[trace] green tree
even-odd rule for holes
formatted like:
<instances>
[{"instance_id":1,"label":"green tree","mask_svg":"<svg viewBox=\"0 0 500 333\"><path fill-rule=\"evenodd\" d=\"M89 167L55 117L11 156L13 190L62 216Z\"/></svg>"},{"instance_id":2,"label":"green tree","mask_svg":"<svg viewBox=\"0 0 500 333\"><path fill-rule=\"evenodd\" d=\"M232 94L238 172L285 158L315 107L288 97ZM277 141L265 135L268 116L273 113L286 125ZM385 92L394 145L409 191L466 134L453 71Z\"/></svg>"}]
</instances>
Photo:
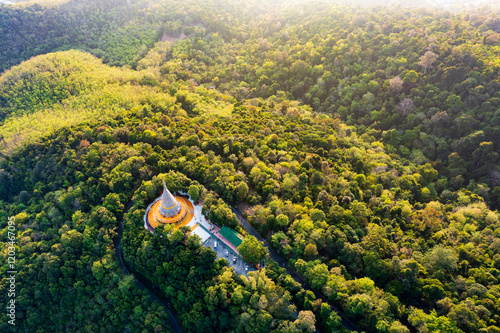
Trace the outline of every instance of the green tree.
<instances>
[{"instance_id":1,"label":"green tree","mask_svg":"<svg viewBox=\"0 0 500 333\"><path fill-rule=\"evenodd\" d=\"M311 260L316 258L318 254L317 248L315 244L311 243L310 243L308 244L307 244L304 250L303 257L308 260Z\"/></svg>"},{"instance_id":2,"label":"green tree","mask_svg":"<svg viewBox=\"0 0 500 333\"><path fill-rule=\"evenodd\" d=\"M450 273L456 270L457 268L458 257L454 251L441 245L437 245L426 253L424 260L426 263L430 272L445 272Z\"/></svg>"},{"instance_id":3,"label":"green tree","mask_svg":"<svg viewBox=\"0 0 500 333\"><path fill-rule=\"evenodd\" d=\"M289 224L289 220L288 216L284 215L285 214L281 214L276 217L276 223L281 229L286 228Z\"/></svg>"},{"instance_id":4,"label":"green tree","mask_svg":"<svg viewBox=\"0 0 500 333\"><path fill-rule=\"evenodd\" d=\"M247 235L237 249L240 254L244 260L253 264L258 264L268 254L268 250L264 247L263 243L257 240L253 235Z\"/></svg>"},{"instance_id":5,"label":"green tree","mask_svg":"<svg viewBox=\"0 0 500 333\"><path fill-rule=\"evenodd\" d=\"M198 201L200 197L200 191L199 187L194 184L189 186L188 193L190 197L195 203L198 202Z\"/></svg>"},{"instance_id":6,"label":"green tree","mask_svg":"<svg viewBox=\"0 0 500 333\"><path fill-rule=\"evenodd\" d=\"M294 322L298 330L305 332L309 332L311 333L316 331L315 322L316 324L316 319L314 313L311 311L300 311L297 320Z\"/></svg>"},{"instance_id":7,"label":"green tree","mask_svg":"<svg viewBox=\"0 0 500 333\"><path fill-rule=\"evenodd\" d=\"M240 182L238 186L237 187L238 197L240 201L245 201L248 195L249 191L248 185L244 182Z\"/></svg>"}]
</instances>

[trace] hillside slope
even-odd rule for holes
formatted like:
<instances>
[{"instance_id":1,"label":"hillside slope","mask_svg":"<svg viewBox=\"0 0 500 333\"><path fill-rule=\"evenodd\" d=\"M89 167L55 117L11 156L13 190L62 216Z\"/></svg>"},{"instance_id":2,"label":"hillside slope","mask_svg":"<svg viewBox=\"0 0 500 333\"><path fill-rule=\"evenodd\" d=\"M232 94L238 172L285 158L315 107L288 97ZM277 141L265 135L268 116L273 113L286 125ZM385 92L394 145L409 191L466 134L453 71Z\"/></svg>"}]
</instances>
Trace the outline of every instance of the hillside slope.
<instances>
[{"instance_id":1,"label":"hillside slope","mask_svg":"<svg viewBox=\"0 0 500 333\"><path fill-rule=\"evenodd\" d=\"M0 153L0 233L8 234L8 217L16 217L16 257L19 263L19 326L30 332L42 327L52 331L161 331L170 329L162 309L134 285L132 277L121 274L113 251L118 222L124 219L123 257L130 270L170 302L186 332L345 332L334 306L362 332L500 332L500 220L496 207L500 193L498 158L500 82L499 17L495 12L483 10L453 14L437 10L397 8L346 8L326 2L249 2L240 7L230 2L192 1L173 6L176 2L139 0L130 5L141 10L120 19L123 28L148 23L173 35L185 30L189 37L174 43L162 42L137 50L144 41L138 38L112 61L113 52L95 47L100 58L75 50L40 55L7 70L0 78ZM204 204L203 212L215 223L239 228L230 207L238 207L253 226L318 294L306 290L268 257L265 270L243 279L184 230L159 230L155 236L143 228L144 209L160 192L163 178L172 190L195 193ZM0 305L7 303L7 243L0 243ZM0 330L7 330L7 316L1 313ZM105 32L117 43L127 36ZM108 64L135 66L135 70ZM39 51L24 46L30 55Z\"/></svg>"},{"instance_id":2,"label":"hillside slope","mask_svg":"<svg viewBox=\"0 0 500 333\"><path fill-rule=\"evenodd\" d=\"M285 331L290 328L308 331L314 326L326 332L340 330L340 318L324 301L336 303L360 329L375 333L380 327L405 332L407 327L473 332L481 328L496 329L499 226L498 214L489 210L481 197L462 189L446 202L434 201L428 188L437 185L437 172L429 165L419 167L388 155L383 144L367 134L358 137L355 131L338 120L314 113L310 108L284 99L272 98L266 102L247 101L234 103L232 113L193 113L193 101L201 99L198 92L169 87L167 92L151 91L146 102L139 99L138 107L117 115L63 128L14 154L0 165L1 216L15 216L19 224L19 259L28 267L39 264L44 257L56 262L41 271L33 269L23 279L22 297L26 309L39 307L33 281L40 293L63 293L74 285L93 291L112 277L115 261L112 240L125 205L133 198L136 206L128 213L123 247L125 260L170 299L187 332L213 331L217 327L240 331ZM214 262L214 254L178 231L162 240L142 228L142 215L145 208L161 189L160 178L166 178L172 188L185 191L193 185L198 188L210 219L221 225L234 225L234 218L227 205L250 204L249 219L263 235L271 235L269 241L312 286L323 293L325 301L316 300L314 294L306 292L270 260L266 271L246 282L225 269L224 261ZM30 320L23 323L28 330L41 321L62 325L55 313L60 305L55 304L44 311L45 315L37 321L38 311L30 311ZM82 295L65 305L69 323L91 325L72 312L86 296ZM134 307L134 330L149 324L149 309ZM96 317L117 329L124 324ZM178 102L165 105L165 95ZM190 283L177 283L188 276ZM104 299L98 298L94 302L105 305ZM57 288L51 281L59 281Z\"/></svg>"},{"instance_id":3,"label":"hillside slope","mask_svg":"<svg viewBox=\"0 0 500 333\"><path fill-rule=\"evenodd\" d=\"M210 35L181 42L174 46L171 57L160 66L166 80L190 78L200 84L211 85L240 99L251 98L267 98L284 94L289 99L295 99L311 106L315 111L332 115L357 128L360 134L366 133L385 143L388 150L417 164L431 163L439 171L442 178L440 185L430 190L437 197L446 187L456 190L463 186L486 198L495 207L499 203L500 185L500 170L497 165L500 149L500 62L500 15L487 9L453 14L441 10L394 8L351 8L324 2L313 2L286 7L270 16L259 16L240 38L227 41Z\"/></svg>"}]
</instances>

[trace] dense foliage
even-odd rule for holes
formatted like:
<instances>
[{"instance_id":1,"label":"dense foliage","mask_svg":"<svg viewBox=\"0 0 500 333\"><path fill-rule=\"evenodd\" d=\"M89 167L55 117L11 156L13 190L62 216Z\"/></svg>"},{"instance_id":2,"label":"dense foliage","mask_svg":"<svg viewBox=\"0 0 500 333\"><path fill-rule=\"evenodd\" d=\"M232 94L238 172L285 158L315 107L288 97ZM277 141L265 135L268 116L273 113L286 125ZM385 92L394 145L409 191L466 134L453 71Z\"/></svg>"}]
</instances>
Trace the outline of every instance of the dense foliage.
<instances>
[{"instance_id":1,"label":"dense foliage","mask_svg":"<svg viewBox=\"0 0 500 333\"><path fill-rule=\"evenodd\" d=\"M0 226L5 237L9 215L17 218L20 324L24 330L155 331L170 330L164 310L120 270L114 251L119 221L124 221L123 251L125 264L139 280L172 304L184 330L191 332L239 331L253 332L342 331L340 316L331 307L336 306L360 330L371 332L500 332L500 223L497 211L500 198L499 140L500 98L500 17L494 11L478 10L458 14L420 9L345 8L325 2L313 4L265 2L228 3L160 1L151 6L143 0L124 2L69 2L56 6L0 7L1 40L11 42L17 53L2 49L0 68L8 68L34 55L73 47L95 55L73 50L38 56L6 71L0 78ZM317 293L305 289L268 256L265 249L250 236L241 246L242 253L252 262L266 261L266 269L242 278L186 230L159 229L155 236L143 228L144 209L159 194L163 178L173 191L183 191L204 202L203 213L217 224L240 228L231 207L237 207L262 236ZM0 304L6 301L6 244L1 244ZM46 30L28 24L40 16L62 19ZM91 17L95 21L85 38L72 37ZM108 43L119 35L115 29L123 29L127 43ZM35 44L32 28L40 32ZM9 19L20 24L15 31Z\"/></svg>"},{"instance_id":2,"label":"dense foliage","mask_svg":"<svg viewBox=\"0 0 500 333\"><path fill-rule=\"evenodd\" d=\"M206 133L211 133L210 126L228 119L220 116L203 116L191 119L177 105L173 104L165 109L158 105L147 105L140 113L133 109L107 121L94 121L58 131L38 144L32 144L2 164L2 217L15 215L23 236L18 258L56 257L71 258L66 252L86 255L87 248L94 256L81 263L75 257L74 262L83 271L78 274L68 265L69 272L59 264L51 273L56 278L65 278L65 283L59 290L78 284L90 293L96 293L101 282L106 286L114 278L119 285L116 303L126 300L126 290L122 290L112 241L125 208L124 203L134 203L125 218L123 246L125 262L135 274L160 290L163 296L171 301L181 320L184 328L189 331L216 331L220 327L251 332L286 331L301 327L305 331L313 331L316 323L331 330L340 328L340 319L328 304L317 301L273 263L269 262L269 271L275 282L263 271L242 279L226 268L224 260L215 262L215 253L199 245L194 237L187 238L183 231L153 235L143 228L144 207L160 192L160 178L165 179L173 191L183 190L201 195L209 215L221 225L234 223L234 217L226 203L195 182L191 181L181 174L171 173L157 177L153 175L173 169L170 163L179 163L168 156L172 153L185 161L178 166L187 166L195 156L191 153L196 150L206 158L214 154L183 145L190 136L181 137L188 127L208 121ZM150 325L157 330L166 324L142 305L128 305L130 311L134 311L134 321L130 323L125 319L107 324L107 330L146 328ZM243 173L238 178L226 179L225 191L217 191L232 202L247 198L248 186ZM62 324L56 315L57 303L45 312L48 317L22 323L26 329L32 329L44 321ZM31 278L25 277L25 283L30 287L22 291L25 308L35 307L38 298L23 296L32 288ZM206 177L219 177L223 171L221 162L211 164L215 169L206 172ZM47 288L53 285L42 281L37 286L40 292L57 292ZM67 296L75 302L85 302L83 297ZM79 307L71 303L66 306L70 312ZM80 308L81 320L85 320L85 308ZM228 195L230 188L238 194L233 197ZM23 261L23 267L30 267L30 261ZM191 138L192 142L201 145L201 141ZM224 169L233 164L223 162ZM3 291L8 282L3 280ZM127 284L133 283L127 276ZM20 193L12 198L11 193Z\"/></svg>"},{"instance_id":3,"label":"dense foliage","mask_svg":"<svg viewBox=\"0 0 500 333\"><path fill-rule=\"evenodd\" d=\"M88 52L101 58L111 65L134 67L157 40L175 40L190 35L202 34L207 30L219 32L225 38L230 39L253 17L251 9L263 10L269 6L255 0L244 2L206 0L202 2L193 0L175 1L171 0L150 2L150 0L113 0L103 1L95 0L61 1L53 3L41 0L41 4L25 5L21 3L11 6L0 6L0 73L9 68L36 55L57 51L75 49Z\"/></svg>"},{"instance_id":4,"label":"dense foliage","mask_svg":"<svg viewBox=\"0 0 500 333\"><path fill-rule=\"evenodd\" d=\"M227 42L213 36L202 39L191 39L175 45L170 59L161 67L167 79L174 80L190 77L197 83L212 85L238 98L268 97L285 93L288 99L298 99L311 106L315 111L332 115L357 128L360 135L366 133L385 143L387 150L421 165L430 162L440 173L441 181L436 194L447 188L456 190L463 186L480 195L494 205L498 204L500 189L500 171L497 167L500 132L499 57L500 17L486 10L455 15L433 10L399 10L391 13L383 9L348 9L325 3L315 5L315 11L308 10L309 4L267 17L244 35L245 41L235 40Z\"/></svg>"},{"instance_id":5,"label":"dense foliage","mask_svg":"<svg viewBox=\"0 0 500 333\"><path fill-rule=\"evenodd\" d=\"M89 148L82 136L75 147L67 139L75 140L80 134L66 130L38 145L34 145L2 166L1 199L10 198L7 202L0 200L1 238L7 239L7 217L14 216L16 220L16 266L19 272L16 280L17 328L23 331L53 332L58 331L75 331L100 332L123 331L139 332L170 331L167 314L157 302L152 302L150 296L135 285L133 277L122 273L116 260L113 239L116 235L118 223L125 208L121 202L128 202L130 195L122 188L114 187L111 192L107 178L122 160L134 154L135 149L121 144L109 145L97 144L101 150L100 163L95 160L96 156L83 153ZM2 305L7 301L7 245L3 241L1 258L2 262L0 288ZM11 331L5 311L1 315L0 331Z\"/></svg>"},{"instance_id":6,"label":"dense foliage","mask_svg":"<svg viewBox=\"0 0 500 333\"><path fill-rule=\"evenodd\" d=\"M162 31L155 25L138 24L131 8L127 6L125 1L115 0L105 1L85 0L83 1L74 1L47 7L36 4L31 6L0 6L0 42L3 46L0 52L0 72L33 56L60 50L78 49L87 51L103 57L109 63L115 65L131 65L143 56L145 52L161 35Z\"/></svg>"},{"instance_id":7,"label":"dense foliage","mask_svg":"<svg viewBox=\"0 0 500 333\"><path fill-rule=\"evenodd\" d=\"M185 191L190 187L201 186L181 174L171 172L165 175L161 174L150 181L145 181L137 191L133 199L135 204L127 215L123 242L125 259L132 269L159 288L163 295L169 299L178 313L185 329L194 332L219 332L223 331L254 332L285 332L284 327L289 330L297 328L312 332L315 326L315 315L310 311L300 311L297 315L297 307L293 302L302 300L298 296L293 297L291 293L268 277L265 270L248 273L249 278L236 276L233 270L226 267L227 263L225 259L216 260L216 254L210 249L201 245L197 236L188 237L185 230L175 230L170 226L156 230L157 235L153 235L143 229L144 206L156 197L161 187L160 179L166 179L168 189ZM335 320L332 328L338 327L339 318L328 308L327 315ZM208 195L204 187L200 189L203 198Z\"/></svg>"},{"instance_id":8,"label":"dense foliage","mask_svg":"<svg viewBox=\"0 0 500 333\"><path fill-rule=\"evenodd\" d=\"M160 74L167 81L188 80L192 83L215 87L237 98L269 97L284 92L289 99L297 99L312 106L315 111L332 115L357 128L360 134L367 133L386 144L386 149L418 164L431 163L440 173L440 186L430 191L439 196L444 188L458 189L464 186L496 207L500 202L500 171L496 166L500 149L498 128L500 116L498 44L500 36L500 17L488 8L457 14L431 9L400 9L388 12L384 9L347 8L324 3L283 4L246 2L240 3L182 2L162 1L150 7L148 0L107 2L88 0L47 7L37 6L0 6L0 21L3 25L0 41L6 54L0 60L0 71L31 56L57 50L74 48L91 52L111 65L128 65ZM169 48L159 44L146 55L149 48L160 39L173 41L191 36ZM59 23L47 27L46 20ZM265 15L251 15L263 11Z\"/></svg>"}]
</instances>

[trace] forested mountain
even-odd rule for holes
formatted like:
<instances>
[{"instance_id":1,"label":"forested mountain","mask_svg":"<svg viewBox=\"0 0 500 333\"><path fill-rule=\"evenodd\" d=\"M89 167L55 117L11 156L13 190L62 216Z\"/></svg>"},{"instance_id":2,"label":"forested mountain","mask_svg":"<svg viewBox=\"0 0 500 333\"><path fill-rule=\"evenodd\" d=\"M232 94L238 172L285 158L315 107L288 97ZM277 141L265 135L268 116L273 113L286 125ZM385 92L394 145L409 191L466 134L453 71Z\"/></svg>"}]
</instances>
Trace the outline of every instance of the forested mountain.
<instances>
[{"instance_id":1,"label":"forested mountain","mask_svg":"<svg viewBox=\"0 0 500 333\"><path fill-rule=\"evenodd\" d=\"M500 332L500 224L497 209L500 203L499 135L500 117L500 15L493 7L452 13L436 9L393 7L349 7L326 1L107 1L60 1L49 6L26 4L0 7L0 148L0 224L2 239L8 239L9 217L16 218L17 325L22 331L157 332L172 331L165 310L133 282L135 277L171 305L184 332L336 332L355 328L368 332ZM236 226L236 218L229 207L237 207L277 252L317 293L308 290L269 257L264 270L241 277L185 229L148 232L142 225L146 207L160 192L163 178L173 192L196 188L209 218L220 225ZM1 242L0 304L7 303L8 243ZM122 258L134 276L122 273L115 254L118 227L123 222ZM1 332L12 330L3 311L0 324Z\"/></svg>"},{"instance_id":2,"label":"forested mountain","mask_svg":"<svg viewBox=\"0 0 500 333\"><path fill-rule=\"evenodd\" d=\"M265 98L285 92L288 99L297 99L313 107L316 112L332 115L357 128L360 134L366 133L385 143L389 151L419 164L431 163L439 171L442 178L438 188L429 189L437 196L446 188L456 190L465 185L497 206L500 181L498 168L500 101L498 93L500 64L498 56L499 46L500 18L487 12L466 13L455 16L445 12L434 13L429 10L404 10L388 13L384 10L350 10L325 4L321 15L303 8L286 11L280 16L269 18L266 32L260 23L254 36L241 43L224 43L219 39L208 41L206 45L198 45L196 40L187 40L174 46L173 57L162 66L174 79L189 77L200 83L208 83L230 93L237 98Z\"/></svg>"}]
</instances>

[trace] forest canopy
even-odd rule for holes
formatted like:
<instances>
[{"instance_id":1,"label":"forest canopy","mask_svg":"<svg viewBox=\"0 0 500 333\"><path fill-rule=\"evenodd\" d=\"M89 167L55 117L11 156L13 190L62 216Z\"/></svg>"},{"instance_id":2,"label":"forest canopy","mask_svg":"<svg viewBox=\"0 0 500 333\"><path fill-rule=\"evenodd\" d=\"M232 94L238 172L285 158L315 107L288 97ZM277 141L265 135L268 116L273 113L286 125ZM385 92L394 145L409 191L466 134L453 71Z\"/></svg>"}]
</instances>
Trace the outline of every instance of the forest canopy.
<instances>
[{"instance_id":1,"label":"forest canopy","mask_svg":"<svg viewBox=\"0 0 500 333\"><path fill-rule=\"evenodd\" d=\"M232 1L83 1L0 6L0 77L0 233L7 238L9 216L16 220L18 326L25 331L115 331L152 332L173 331L164 307L134 281L138 281L175 312L177 322L185 332L333 332L353 330L372 332L500 332L500 226L498 210L500 203L499 135L500 117L500 16L494 7L457 12L426 8L345 6L330 2ZM217 225L238 228L238 212L253 226L281 259L276 262L261 242L248 234L239 249L248 262L266 268L240 276L186 229L159 228L154 235L143 227L145 207L161 193L163 179L172 191L182 191L203 203L203 213ZM7 303L7 243L0 243L0 304ZM116 255L118 249L130 274L123 273ZM7 332L7 315L1 313L0 329ZM120 250L116 245L123 232Z\"/></svg>"}]
</instances>

